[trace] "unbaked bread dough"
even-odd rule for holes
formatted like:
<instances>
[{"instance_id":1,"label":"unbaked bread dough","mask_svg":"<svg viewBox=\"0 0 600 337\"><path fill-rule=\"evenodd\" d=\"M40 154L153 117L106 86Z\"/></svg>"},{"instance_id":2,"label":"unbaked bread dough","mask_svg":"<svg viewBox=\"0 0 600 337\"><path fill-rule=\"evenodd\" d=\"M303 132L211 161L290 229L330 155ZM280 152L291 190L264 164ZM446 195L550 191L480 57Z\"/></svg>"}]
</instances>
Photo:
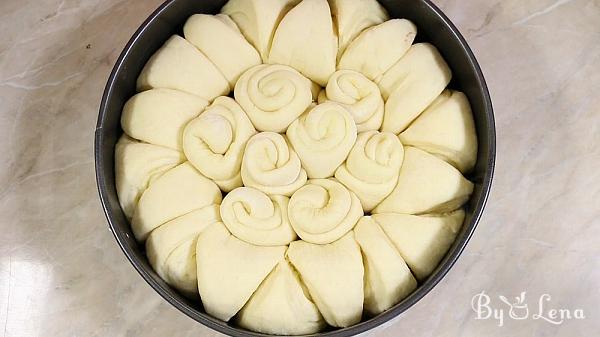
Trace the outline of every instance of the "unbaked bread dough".
<instances>
[{"instance_id":1,"label":"unbaked bread dough","mask_svg":"<svg viewBox=\"0 0 600 337\"><path fill-rule=\"evenodd\" d=\"M330 76L336 70L336 59L338 48L337 38L334 31L330 10L327 0L304 0L288 12L279 25L274 36L268 62L272 64L282 64L291 66L321 86L325 86Z\"/></svg>"},{"instance_id":2,"label":"unbaked bread dough","mask_svg":"<svg viewBox=\"0 0 600 337\"><path fill-rule=\"evenodd\" d=\"M195 14L188 19L183 28L185 38L200 50L220 71L228 81L232 89L234 87L240 75L245 71L251 67L262 63L261 57L254 47L246 40L230 17L224 14L215 15L199 14Z\"/></svg>"},{"instance_id":3,"label":"unbaked bread dough","mask_svg":"<svg viewBox=\"0 0 600 337\"><path fill-rule=\"evenodd\" d=\"M183 151L182 140L183 130L188 122L200 114L209 103L203 98L177 90L167 89L153 89L139 93L128 100L124 106L121 117L121 125L124 132L134 138L149 143Z\"/></svg>"},{"instance_id":4,"label":"unbaked bread dough","mask_svg":"<svg viewBox=\"0 0 600 337\"><path fill-rule=\"evenodd\" d=\"M155 88L168 88L182 91L197 95L207 100L211 100L218 96L225 95L231 90L229 84L222 74L206 56L190 43L180 36L173 35L147 62L137 80L137 91L143 91Z\"/></svg>"},{"instance_id":5,"label":"unbaked bread dough","mask_svg":"<svg viewBox=\"0 0 600 337\"><path fill-rule=\"evenodd\" d=\"M357 195L364 210L369 212L391 193L396 185L404 156L404 149L397 136L388 132L369 131L359 134L357 140L344 164L336 170L335 177L343 184Z\"/></svg>"},{"instance_id":6,"label":"unbaked bread dough","mask_svg":"<svg viewBox=\"0 0 600 337\"><path fill-rule=\"evenodd\" d=\"M359 199L341 184L333 179L314 179L297 191L290 200L288 214L292 226L298 235L305 241L317 244L326 244L337 240L351 230L363 214Z\"/></svg>"},{"instance_id":7,"label":"unbaked bread dough","mask_svg":"<svg viewBox=\"0 0 600 337\"><path fill-rule=\"evenodd\" d=\"M290 224L288 216L288 208L289 198L281 195L268 195L256 189L248 187L240 187L228 193L223 200L220 210L224 223L231 233L237 237L249 243L257 245L266 246L286 245L295 240L297 236Z\"/></svg>"},{"instance_id":8,"label":"unbaked bread dough","mask_svg":"<svg viewBox=\"0 0 600 337\"><path fill-rule=\"evenodd\" d=\"M404 144L417 147L435 155L450 163L464 173L470 172L474 167L477 157L478 142L472 113L468 99L462 92L446 90L399 136Z\"/></svg>"},{"instance_id":9,"label":"unbaked bread dough","mask_svg":"<svg viewBox=\"0 0 600 337\"><path fill-rule=\"evenodd\" d=\"M412 147L406 147L404 159L396 186L389 196L384 199L373 211L373 213L388 213L419 214L436 212L437 213L454 211L466 202L473 190L473 184L468 180L455 168L437 157L422 150Z\"/></svg>"},{"instance_id":10,"label":"unbaked bread dough","mask_svg":"<svg viewBox=\"0 0 600 337\"><path fill-rule=\"evenodd\" d=\"M256 132L252 124L243 110L231 97L220 96L202 114L187 125L183 134L183 144L184 152L189 161L203 174L214 181L223 191L227 192L243 185L240 174L243 152L247 142Z\"/></svg>"},{"instance_id":11,"label":"unbaked bread dough","mask_svg":"<svg viewBox=\"0 0 600 337\"><path fill-rule=\"evenodd\" d=\"M462 225L465 215L464 210L458 210L451 213L442 215L428 215L422 216L388 213L372 215L373 219L379 224L394 244L408 265L419 281L424 281L437 266L455 240L456 236Z\"/></svg>"}]
</instances>

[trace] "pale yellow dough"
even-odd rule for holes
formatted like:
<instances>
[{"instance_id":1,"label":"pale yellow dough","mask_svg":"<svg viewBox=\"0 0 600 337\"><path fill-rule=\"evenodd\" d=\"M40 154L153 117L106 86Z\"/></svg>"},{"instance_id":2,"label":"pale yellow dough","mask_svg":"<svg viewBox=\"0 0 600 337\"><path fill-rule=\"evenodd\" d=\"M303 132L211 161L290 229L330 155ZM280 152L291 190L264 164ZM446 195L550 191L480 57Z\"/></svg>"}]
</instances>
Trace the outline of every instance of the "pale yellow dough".
<instances>
[{"instance_id":1,"label":"pale yellow dough","mask_svg":"<svg viewBox=\"0 0 600 337\"><path fill-rule=\"evenodd\" d=\"M215 184L195 169L188 161L165 173L154 181L142 195L139 201L131 222L131 226L136 238L140 241L144 241L152 230L171 220L195 210L214 204L221 204L221 192Z\"/></svg>"},{"instance_id":2,"label":"pale yellow dough","mask_svg":"<svg viewBox=\"0 0 600 337\"><path fill-rule=\"evenodd\" d=\"M424 281L437 266L455 240L464 220L465 214L463 210L458 210L451 213L442 215L432 215L420 216L388 213L372 215L373 219L379 224L394 244L408 265L419 281Z\"/></svg>"},{"instance_id":3,"label":"pale yellow dough","mask_svg":"<svg viewBox=\"0 0 600 337\"><path fill-rule=\"evenodd\" d=\"M451 80L451 70L435 47L427 43L420 43L412 46L404 56L389 70L383 76L379 84L383 96L386 100L384 118L381 131L389 131L397 134L401 132L438 97Z\"/></svg>"},{"instance_id":4,"label":"pale yellow dough","mask_svg":"<svg viewBox=\"0 0 600 337\"><path fill-rule=\"evenodd\" d=\"M327 100L339 103L346 108L353 118L357 127L358 132L373 130L378 130L381 126L383 120L384 108L384 102L377 85L360 73L350 70L341 70L335 72L330 78L324 93L325 97L321 98L323 101Z\"/></svg>"},{"instance_id":5,"label":"pale yellow dough","mask_svg":"<svg viewBox=\"0 0 600 337\"><path fill-rule=\"evenodd\" d=\"M335 71L338 43L334 30L329 6L326 0L304 0L288 12L279 25L274 36L268 63L289 65L320 85L325 86L331 74Z\"/></svg>"},{"instance_id":6,"label":"pale yellow dough","mask_svg":"<svg viewBox=\"0 0 600 337\"><path fill-rule=\"evenodd\" d=\"M266 246L286 245L297 238L297 236L290 224L288 216L288 208L289 198L281 195L268 195L256 189L248 187L240 187L228 193L223 200L220 209L224 224L235 236L249 243L257 245Z\"/></svg>"},{"instance_id":7,"label":"pale yellow dough","mask_svg":"<svg viewBox=\"0 0 600 337\"><path fill-rule=\"evenodd\" d=\"M398 303L416 289L417 283L409 268L400 254L393 244L380 227L372 218L367 216L362 218L356 226L354 232L356 240L360 246L362 252L365 271L365 291L364 310L371 315L376 315L390 308Z\"/></svg>"},{"instance_id":8,"label":"pale yellow dough","mask_svg":"<svg viewBox=\"0 0 600 337\"><path fill-rule=\"evenodd\" d=\"M326 327L325 321L296 273L286 259L280 261L276 267L263 282L250 299L237 315L237 323L241 326L259 332L278 335L299 335L316 333Z\"/></svg>"},{"instance_id":9,"label":"pale yellow dough","mask_svg":"<svg viewBox=\"0 0 600 337\"><path fill-rule=\"evenodd\" d=\"M248 69L254 66L262 63L261 57L254 47L245 39L236 25L229 16L223 14L217 15L195 14L188 19L183 29L185 38L195 46L214 63L228 81L231 87L233 88L241 74Z\"/></svg>"},{"instance_id":10,"label":"pale yellow dough","mask_svg":"<svg viewBox=\"0 0 600 337\"><path fill-rule=\"evenodd\" d=\"M128 219L131 219L140 197L150 184L163 174L169 170L186 160L181 152L167 148L159 146L138 142L123 134L116 145L115 152L115 174L116 188L122 210Z\"/></svg>"},{"instance_id":11,"label":"pale yellow dough","mask_svg":"<svg viewBox=\"0 0 600 337\"><path fill-rule=\"evenodd\" d=\"M403 19L393 19L365 30L355 39L350 43L348 47L340 58L338 65L338 69L344 69L353 70L361 73L368 78L374 81L380 81L383 74L391 68L408 50L411 46L416 36L417 30L416 26L410 21Z\"/></svg>"},{"instance_id":12,"label":"pale yellow dough","mask_svg":"<svg viewBox=\"0 0 600 337\"><path fill-rule=\"evenodd\" d=\"M372 213L388 213L419 214L436 212L437 213L453 211L467 201L473 190L473 184L462 176L456 168L437 157L422 150L412 147L406 147L404 159L399 175L398 182L391 194L386 198L374 209Z\"/></svg>"},{"instance_id":13,"label":"pale yellow dough","mask_svg":"<svg viewBox=\"0 0 600 337\"><path fill-rule=\"evenodd\" d=\"M193 298L198 297L196 261L196 242L198 234L213 223L220 221L219 206L214 204L191 212L166 223L151 232L146 242L146 252L149 262L160 277L188 297Z\"/></svg>"},{"instance_id":14,"label":"pale yellow dough","mask_svg":"<svg viewBox=\"0 0 600 337\"><path fill-rule=\"evenodd\" d=\"M121 125L125 133L132 137L142 141L175 149L182 151L182 135L186 124L201 113L209 103L200 97L177 90L167 89L153 89L139 93L128 100L123 109L121 117Z\"/></svg>"},{"instance_id":15,"label":"pale yellow dough","mask_svg":"<svg viewBox=\"0 0 600 337\"><path fill-rule=\"evenodd\" d=\"M468 99L462 92L446 90L399 136L404 144L420 148L441 158L450 163L464 173L471 171L476 163L478 143L472 112Z\"/></svg>"},{"instance_id":16,"label":"pale yellow dough","mask_svg":"<svg viewBox=\"0 0 600 337\"><path fill-rule=\"evenodd\" d=\"M223 75L209 59L193 45L180 36L173 35L147 62L137 80L137 91L143 91L155 88L165 88L174 89L197 95L207 100L211 100L218 96L225 95L231 90L229 84Z\"/></svg>"},{"instance_id":17,"label":"pale yellow dough","mask_svg":"<svg viewBox=\"0 0 600 337\"><path fill-rule=\"evenodd\" d=\"M359 134L356 142L344 164L336 170L335 177L343 184L357 195L364 210L369 212L391 193L397 182L404 155L404 149L397 136L387 132L369 131Z\"/></svg>"},{"instance_id":18,"label":"pale yellow dough","mask_svg":"<svg viewBox=\"0 0 600 337\"><path fill-rule=\"evenodd\" d=\"M309 178L325 178L333 176L334 172L344 161L354 144L357 137L357 129L354 120L348 110L338 103L328 101L307 111L291 124L286 133L293 147L300 158Z\"/></svg>"},{"instance_id":19,"label":"pale yellow dough","mask_svg":"<svg viewBox=\"0 0 600 337\"><path fill-rule=\"evenodd\" d=\"M230 320L244 305L266 277L283 258L287 247L283 246L263 247L249 244L230 234L224 224L217 222L200 233L197 240L196 252L198 287L203 306L207 313L219 319L226 321Z\"/></svg>"},{"instance_id":20,"label":"pale yellow dough","mask_svg":"<svg viewBox=\"0 0 600 337\"><path fill-rule=\"evenodd\" d=\"M249 138L256 134L256 131L245 113L235 100L221 95L201 115L188 124L183 135L183 144L184 152L189 161L203 174L214 181L223 191L227 192L243 185L240 174L243 152Z\"/></svg>"},{"instance_id":21,"label":"pale yellow dough","mask_svg":"<svg viewBox=\"0 0 600 337\"><path fill-rule=\"evenodd\" d=\"M341 184L333 179L310 179L307 184L294 193L289 203L288 214L292 226L298 235L305 241L317 244L326 244L337 240L351 230L363 214L359 199Z\"/></svg>"},{"instance_id":22,"label":"pale yellow dough","mask_svg":"<svg viewBox=\"0 0 600 337\"><path fill-rule=\"evenodd\" d=\"M360 248L354 238L354 234L350 232L340 239L332 243L324 245L319 245L301 241L295 241L290 244L287 254L291 263L300 274L313 300L327 323L335 327L346 327L360 322L363 308L364 293L363 284L364 268Z\"/></svg>"},{"instance_id":23,"label":"pale yellow dough","mask_svg":"<svg viewBox=\"0 0 600 337\"><path fill-rule=\"evenodd\" d=\"M309 107L313 100L313 83L307 78L291 67L282 65L260 65L250 69L243 74L235 86L234 94L236 99L243 108L256 128L260 131L285 132L289 125Z\"/></svg>"},{"instance_id":24,"label":"pale yellow dough","mask_svg":"<svg viewBox=\"0 0 600 337\"><path fill-rule=\"evenodd\" d=\"M338 41L339 47L338 58L343 54L347 47L363 30L372 26L380 24L389 19L387 12L379 3L377 0L329 0L334 21L337 27L338 35Z\"/></svg>"},{"instance_id":25,"label":"pale yellow dough","mask_svg":"<svg viewBox=\"0 0 600 337\"><path fill-rule=\"evenodd\" d=\"M231 0L226 3L221 12L230 16L233 21L237 24L242 33L246 38L256 49L262 57L263 62L267 62L272 41L275 31L280 22L287 12L301 0Z\"/></svg>"},{"instance_id":26,"label":"pale yellow dough","mask_svg":"<svg viewBox=\"0 0 600 337\"><path fill-rule=\"evenodd\" d=\"M255 188L262 191L267 194L290 196L307 182L307 172L302 168L300 160L298 156L288 143L284 136L273 132L262 132L252 137L247 144L242 161L241 174L244 186Z\"/></svg>"}]
</instances>

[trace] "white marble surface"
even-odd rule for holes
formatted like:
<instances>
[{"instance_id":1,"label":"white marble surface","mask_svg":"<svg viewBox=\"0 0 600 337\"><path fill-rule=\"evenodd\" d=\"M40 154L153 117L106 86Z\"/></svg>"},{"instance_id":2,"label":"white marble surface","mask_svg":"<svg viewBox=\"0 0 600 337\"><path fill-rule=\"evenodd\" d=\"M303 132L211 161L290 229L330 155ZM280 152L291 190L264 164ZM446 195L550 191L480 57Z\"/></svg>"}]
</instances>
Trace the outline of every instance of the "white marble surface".
<instances>
[{"instance_id":1,"label":"white marble surface","mask_svg":"<svg viewBox=\"0 0 600 337\"><path fill-rule=\"evenodd\" d=\"M497 172L487 210L470 244L454 268L432 292L405 314L370 334L380 336L593 336L600 331L600 86L600 0L436 0L465 35L478 58L487 77L495 106L498 136ZM146 285L126 260L108 230L96 193L92 154L93 132L102 91L113 63L130 35L160 1L92 0L2 0L0 8L0 153L0 336L210 336L218 334L198 324L171 307ZM553 296L545 308L583 309L586 318L555 325L540 319L512 320L506 316L502 327L494 320L476 320L470 298L483 290L491 296L495 307L507 309L497 298L498 294L511 298L526 290L531 313L537 312L537 300L543 292Z\"/></svg>"}]
</instances>

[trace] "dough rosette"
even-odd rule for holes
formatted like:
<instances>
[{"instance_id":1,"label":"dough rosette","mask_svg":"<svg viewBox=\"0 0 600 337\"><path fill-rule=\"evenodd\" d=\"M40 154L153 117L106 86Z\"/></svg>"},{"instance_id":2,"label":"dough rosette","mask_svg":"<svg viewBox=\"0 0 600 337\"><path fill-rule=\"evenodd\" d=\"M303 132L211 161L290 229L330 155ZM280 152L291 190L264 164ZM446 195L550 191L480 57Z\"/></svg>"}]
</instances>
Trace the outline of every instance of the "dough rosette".
<instances>
[{"instance_id":1,"label":"dough rosette","mask_svg":"<svg viewBox=\"0 0 600 337\"><path fill-rule=\"evenodd\" d=\"M359 199L355 194L333 179L316 179L310 181L293 195L289 202L288 215L292 226L300 238L308 242L318 244L325 244L330 243L340 238L354 227L363 214Z\"/></svg>"},{"instance_id":2,"label":"dough rosette","mask_svg":"<svg viewBox=\"0 0 600 337\"><path fill-rule=\"evenodd\" d=\"M203 174L214 181L222 190L227 192L242 185L240 170L244 148L249 138L257 132L240 106L232 99L228 97L219 97L200 116L193 120L186 126L183 137L184 153L191 163Z\"/></svg>"},{"instance_id":3,"label":"dough rosette","mask_svg":"<svg viewBox=\"0 0 600 337\"><path fill-rule=\"evenodd\" d=\"M262 191L267 194L290 196L297 190L306 183L307 179L306 171L302 168L300 160L297 154L290 146L282 135L271 132L262 132L252 137L247 143L242 161L241 174L244 186L255 188Z\"/></svg>"},{"instance_id":4,"label":"dough rosette","mask_svg":"<svg viewBox=\"0 0 600 337\"><path fill-rule=\"evenodd\" d=\"M404 155L404 149L397 136L388 132L369 131L360 134L345 163L337 169L335 176L338 180L357 195L364 210L369 212L391 193L397 182Z\"/></svg>"},{"instance_id":5,"label":"dough rosette","mask_svg":"<svg viewBox=\"0 0 600 337\"><path fill-rule=\"evenodd\" d=\"M330 102L325 102L304 113L300 118L292 123L286 133L292 145L297 152L307 173L309 178L325 178L333 176L334 172L345 160L357 137L356 125L349 111L338 103Z\"/></svg>"},{"instance_id":6,"label":"dough rosette","mask_svg":"<svg viewBox=\"0 0 600 337\"><path fill-rule=\"evenodd\" d=\"M250 69L243 74L235 86L234 94L235 98L246 112L256 128L261 131L284 132L292 122L308 108L313 100L312 90L313 84L310 80L291 67L282 65L260 65Z\"/></svg>"},{"instance_id":7,"label":"dough rosette","mask_svg":"<svg viewBox=\"0 0 600 337\"><path fill-rule=\"evenodd\" d=\"M252 244L264 246L286 245L298 238L290 225L287 213L289 198L279 195L268 195L256 189L247 187L240 187L227 194L223 200L220 208L223 221L230 232L240 239Z\"/></svg>"},{"instance_id":8,"label":"dough rosette","mask_svg":"<svg viewBox=\"0 0 600 337\"><path fill-rule=\"evenodd\" d=\"M377 85L360 73L350 70L341 70L334 73L329 80L325 90L325 96L327 100L336 102L344 106L352 116L356 124L358 132L373 130L378 130L381 126L383 120L384 110L384 102ZM320 100L324 99L321 95Z\"/></svg>"}]
</instances>

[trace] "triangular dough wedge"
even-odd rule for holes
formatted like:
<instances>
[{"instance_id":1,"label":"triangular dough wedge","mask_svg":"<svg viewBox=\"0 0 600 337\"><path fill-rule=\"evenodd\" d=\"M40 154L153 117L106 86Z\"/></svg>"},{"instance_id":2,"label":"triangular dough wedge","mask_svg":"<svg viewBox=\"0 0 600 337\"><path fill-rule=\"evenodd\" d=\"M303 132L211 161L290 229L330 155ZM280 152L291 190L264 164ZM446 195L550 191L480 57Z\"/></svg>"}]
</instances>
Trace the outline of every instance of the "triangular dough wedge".
<instances>
[{"instance_id":1,"label":"triangular dough wedge","mask_svg":"<svg viewBox=\"0 0 600 337\"><path fill-rule=\"evenodd\" d=\"M239 325L253 331L278 335L299 335L317 333L325 327L325 321L296 273L286 259L280 261L276 267L263 282L258 289L238 314L237 321Z\"/></svg>"},{"instance_id":2,"label":"triangular dough wedge","mask_svg":"<svg viewBox=\"0 0 600 337\"><path fill-rule=\"evenodd\" d=\"M151 232L146 243L146 251L149 262L160 277L188 297L193 298L198 296L196 264L196 242L198 234L212 224L220 220L218 205L211 205L189 213L168 222Z\"/></svg>"},{"instance_id":3,"label":"triangular dough wedge","mask_svg":"<svg viewBox=\"0 0 600 337\"><path fill-rule=\"evenodd\" d=\"M238 79L243 72L252 67L262 63L261 57L254 47L245 39L236 25L229 16L223 14L217 15L195 14L188 19L183 29L185 38L195 46L213 62L229 82L230 86L233 88Z\"/></svg>"},{"instance_id":4,"label":"triangular dough wedge","mask_svg":"<svg viewBox=\"0 0 600 337\"><path fill-rule=\"evenodd\" d=\"M198 278L198 289L205 309L207 313L219 319L227 321L237 313L250 298L262 282L284 256L286 246L263 247L252 245L236 238L228 232L224 224L219 222L202 231L198 237L196 249L196 255Z\"/></svg>"},{"instance_id":5,"label":"triangular dough wedge","mask_svg":"<svg viewBox=\"0 0 600 337\"><path fill-rule=\"evenodd\" d=\"M237 24L242 33L250 43L254 46L261 56L263 61L267 62L274 33L281 20L290 9L297 4L301 0L231 0L226 3L221 12L230 16L233 21Z\"/></svg>"},{"instance_id":6,"label":"triangular dough wedge","mask_svg":"<svg viewBox=\"0 0 600 337\"><path fill-rule=\"evenodd\" d=\"M290 244L287 254L291 263L300 274L302 279L307 287L311 296L328 324L335 327L346 327L360 322L362 314L364 294L363 283L364 269L360 249L354 238L353 232L349 232L337 241L324 245L313 244L303 241L295 241Z\"/></svg>"},{"instance_id":7,"label":"triangular dough wedge","mask_svg":"<svg viewBox=\"0 0 600 337\"><path fill-rule=\"evenodd\" d=\"M360 246L362 252L365 270L365 296L364 307L365 311L371 315L376 315L392 307L416 289L417 285L416 281L401 255L377 223L371 217L367 216L362 218L356 226L354 230L356 240Z\"/></svg>"},{"instance_id":8,"label":"triangular dough wedge","mask_svg":"<svg viewBox=\"0 0 600 337\"><path fill-rule=\"evenodd\" d=\"M200 97L177 90L167 89L151 89L137 94L128 100L123 109L121 117L121 125L124 131L132 137L152 144L159 145L182 151L182 134L187 123L201 113L208 104L206 100Z\"/></svg>"},{"instance_id":9,"label":"triangular dough wedge","mask_svg":"<svg viewBox=\"0 0 600 337\"><path fill-rule=\"evenodd\" d=\"M458 210L451 213L437 216L430 215L422 216L389 213L372 215L372 218L378 223L394 244L418 280L422 281L426 279L437 266L455 240L456 236L462 225L465 215L464 210Z\"/></svg>"},{"instance_id":10,"label":"triangular dough wedge","mask_svg":"<svg viewBox=\"0 0 600 337\"><path fill-rule=\"evenodd\" d=\"M185 160L183 153L167 148L135 141L126 135L122 135L116 145L115 154L115 173L116 187L120 205L127 218L131 219L140 197L143 193L153 181L169 170L178 165Z\"/></svg>"},{"instance_id":11,"label":"triangular dough wedge","mask_svg":"<svg viewBox=\"0 0 600 337\"><path fill-rule=\"evenodd\" d=\"M349 45L340 59L338 65L338 69L344 69L353 70L360 72L368 78L374 81L380 81L383 74L391 68L408 50L414 41L417 31L416 26L408 20L402 19L393 19L373 27L369 28L364 31L354 40Z\"/></svg>"},{"instance_id":12,"label":"triangular dough wedge","mask_svg":"<svg viewBox=\"0 0 600 337\"><path fill-rule=\"evenodd\" d=\"M269 57L269 63L288 65L294 68L321 86L325 86L331 74L335 73L337 50L337 38L334 31L329 5L326 0L304 0L287 13L276 30Z\"/></svg>"},{"instance_id":13,"label":"triangular dough wedge","mask_svg":"<svg viewBox=\"0 0 600 337\"><path fill-rule=\"evenodd\" d=\"M427 43L420 43L412 46L404 56L389 70L383 76L379 84L382 94L386 101L382 131L389 131L397 134L401 132L438 97L451 80L451 71L441 55L435 47Z\"/></svg>"},{"instance_id":14,"label":"triangular dough wedge","mask_svg":"<svg viewBox=\"0 0 600 337\"><path fill-rule=\"evenodd\" d=\"M137 91L143 91L155 88L168 88L182 91L197 95L207 100L211 100L218 96L225 95L231 90L229 84L223 75L209 59L193 45L180 36L174 35L147 61L137 81Z\"/></svg>"},{"instance_id":15,"label":"triangular dough wedge","mask_svg":"<svg viewBox=\"0 0 600 337\"><path fill-rule=\"evenodd\" d=\"M197 171L188 161L165 173L155 181L151 185L142 195L133 216L131 226L136 238L140 241L144 241L152 230L171 220L197 209L214 204L220 204L222 198L221 193L216 184Z\"/></svg>"},{"instance_id":16,"label":"triangular dough wedge","mask_svg":"<svg viewBox=\"0 0 600 337\"><path fill-rule=\"evenodd\" d=\"M462 92L446 90L399 136L403 144L417 147L435 155L450 163L464 173L471 171L475 164L477 157L477 150L478 146L475 126L471 109L468 99Z\"/></svg>"},{"instance_id":17,"label":"triangular dough wedge","mask_svg":"<svg viewBox=\"0 0 600 337\"><path fill-rule=\"evenodd\" d=\"M377 0L330 0L331 11L337 26L339 50L338 57L342 55L350 43L365 29L383 22L389 19L387 11L381 6Z\"/></svg>"},{"instance_id":18,"label":"triangular dough wedge","mask_svg":"<svg viewBox=\"0 0 600 337\"><path fill-rule=\"evenodd\" d=\"M458 208L466 202L473 190L473 184L463 176L456 168L433 155L413 147L406 147L404 159L396 186L389 196L384 199L373 211L373 213L400 213L407 214L440 213L452 211Z\"/></svg>"}]
</instances>

